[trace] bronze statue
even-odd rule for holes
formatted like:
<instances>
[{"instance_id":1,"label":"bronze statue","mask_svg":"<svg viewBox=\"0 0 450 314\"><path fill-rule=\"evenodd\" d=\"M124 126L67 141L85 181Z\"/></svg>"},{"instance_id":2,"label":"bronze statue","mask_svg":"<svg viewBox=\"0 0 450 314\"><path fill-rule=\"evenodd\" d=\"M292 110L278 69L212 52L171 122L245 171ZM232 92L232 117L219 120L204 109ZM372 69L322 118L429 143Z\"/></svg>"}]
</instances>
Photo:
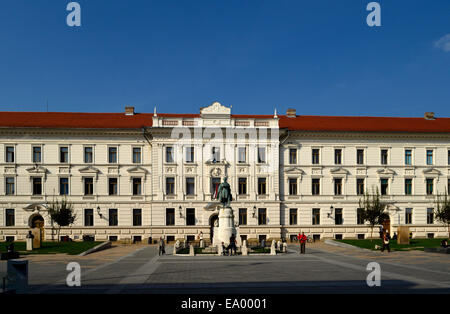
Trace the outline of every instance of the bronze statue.
<instances>
[{"instance_id":1,"label":"bronze statue","mask_svg":"<svg viewBox=\"0 0 450 314\"><path fill-rule=\"evenodd\" d=\"M228 182L227 184L227 177L224 177L224 179L222 183L220 184L218 188L217 199L222 204L224 208L226 207L230 207L230 203L232 200L231 188L229 184Z\"/></svg>"}]
</instances>

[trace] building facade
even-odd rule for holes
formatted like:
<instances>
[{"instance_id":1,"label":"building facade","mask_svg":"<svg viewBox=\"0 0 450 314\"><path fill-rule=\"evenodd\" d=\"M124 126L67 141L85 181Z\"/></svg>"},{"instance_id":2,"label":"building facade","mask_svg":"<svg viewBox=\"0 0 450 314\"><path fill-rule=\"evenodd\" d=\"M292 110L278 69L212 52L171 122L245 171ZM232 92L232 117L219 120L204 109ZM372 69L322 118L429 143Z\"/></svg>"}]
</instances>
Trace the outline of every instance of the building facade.
<instances>
[{"instance_id":1,"label":"building facade","mask_svg":"<svg viewBox=\"0 0 450 314\"><path fill-rule=\"evenodd\" d=\"M30 227L40 227L46 241L55 237L47 208L52 201L65 199L72 203L76 213L75 224L61 230L61 235L77 240L92 238L100 240L146 241L164 236L170 241L181 239L193 240L200 232L209 240L218 214L214 201L215 188L226 176L232 188L232 205L240 239L291 239L300 232L319 238L362 238L371 236L371 229L358 217L359 202L365 190L378 189L391 217L383 226L393 233L399 225L408 225L414 237L438 237L447 235L447 229L434 218L436 196L450 188L450 118L419 118L331 117L298 116L293 109L284 115L233 115L230 108L214 103L195 114L135 113L133 107L127 107L125 113L40 113L0 112L0 240L24 240Z\"/></svg>"}]
</instances>

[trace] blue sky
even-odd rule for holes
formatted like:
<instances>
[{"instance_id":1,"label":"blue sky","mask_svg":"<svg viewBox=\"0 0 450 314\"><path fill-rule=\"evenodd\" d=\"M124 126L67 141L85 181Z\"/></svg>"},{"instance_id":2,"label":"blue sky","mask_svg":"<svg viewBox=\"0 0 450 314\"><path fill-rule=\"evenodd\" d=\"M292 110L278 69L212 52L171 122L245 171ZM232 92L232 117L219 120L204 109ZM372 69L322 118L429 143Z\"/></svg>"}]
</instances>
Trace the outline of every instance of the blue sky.
<instances>
[{"instance_id":1,"label":"blue sky","mask_svg":"<svg viewBox=\"0 0 450 314\"><path fill-rule=\"evenodd\" d=\"M370 28L366 23L368 0L123 0L79 0L82 11L82 26L78 28L67 27L66 21L68 0L3 0L0 9L0 111L46 111L48 102L50 111L101 112L122 112L125 105L134 105L137 112L152 112L155 104L160 112L197 113L200 107L216 101L233 106L232 113L254 114L272 114L275 106L281 114L289 107L296 108L298 114L322 115L423 116L424 111L435 111L437 116L450 116L450 53L449 49L450 35L450 0L381 0L382 27ZM440 47L434 44L441 39Z\"/></svg>"}]
</instances>

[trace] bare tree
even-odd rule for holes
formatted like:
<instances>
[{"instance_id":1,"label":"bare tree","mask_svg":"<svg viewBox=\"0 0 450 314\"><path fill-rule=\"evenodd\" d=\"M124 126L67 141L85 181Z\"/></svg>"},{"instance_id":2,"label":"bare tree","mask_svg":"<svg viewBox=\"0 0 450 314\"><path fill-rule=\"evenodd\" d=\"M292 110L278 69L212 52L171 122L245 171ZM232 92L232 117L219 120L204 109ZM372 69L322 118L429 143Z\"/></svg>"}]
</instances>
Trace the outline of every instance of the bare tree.
<instances>
[{"instance_id":1,"label":"bare tree","mask_svg":"<svg viewBox=\"0 0 450 314\"><path fill-rule=\"evenodd\" d=\"M58 229L57 236L59 242L60 240L60 236L59 238L61 227L64 227L72 225L76 218L76 214L74 212L72 203L68 202L65 196L61 201L55 200L48 204L48 208L49 212L52 222L54 222L58 225Z\"/></svg>"},{"instance_id":2,"label":"bare tree","mask_svg":"<svg viewBox=\"0 0 450 314\"><path fill-rule=\"evenodd\" d=\"M379 192L378 188L374 191L373 187L371 195L367 190L364 194L362 199L359 200L359 205L361 209L361 218L365 223L366 221L369 223L371 230L371 240L373 237L373 230L376 225L381 225L385 219L389 219L389 215L385 211L387 204L381 201Z\"/></svg>"},{"instance_id":3,"label":"bare tree","mask_svg":"<svg viewBox=\"0 0 450 314\"><path fill-rule=\"evenodd\" d=\"M448 233L450 239L450 199L448 195L448 190L447 192L442 195L442 196L438 194L437 196L436 203L435 216L437 220L441 222L447 226Z\"/></svg>"}]
</instances>

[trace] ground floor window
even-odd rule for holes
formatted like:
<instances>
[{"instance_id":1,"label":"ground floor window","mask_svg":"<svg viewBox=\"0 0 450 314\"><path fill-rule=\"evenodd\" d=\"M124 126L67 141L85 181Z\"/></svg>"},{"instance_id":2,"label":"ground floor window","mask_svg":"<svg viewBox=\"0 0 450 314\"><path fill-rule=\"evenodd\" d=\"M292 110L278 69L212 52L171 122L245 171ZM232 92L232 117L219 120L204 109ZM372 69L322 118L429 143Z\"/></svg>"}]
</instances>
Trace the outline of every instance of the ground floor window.
<instances>
[{"instance_id":1,"label":"ground floor window","mask_svg":"<svg viewBox=\"0 0 450 314\"><path fill-rule=\"evenodd\" d=\"M195 225L196 223L195 212L195 208L186 208L186 225Z\"/></svg>"}]
</instances>

